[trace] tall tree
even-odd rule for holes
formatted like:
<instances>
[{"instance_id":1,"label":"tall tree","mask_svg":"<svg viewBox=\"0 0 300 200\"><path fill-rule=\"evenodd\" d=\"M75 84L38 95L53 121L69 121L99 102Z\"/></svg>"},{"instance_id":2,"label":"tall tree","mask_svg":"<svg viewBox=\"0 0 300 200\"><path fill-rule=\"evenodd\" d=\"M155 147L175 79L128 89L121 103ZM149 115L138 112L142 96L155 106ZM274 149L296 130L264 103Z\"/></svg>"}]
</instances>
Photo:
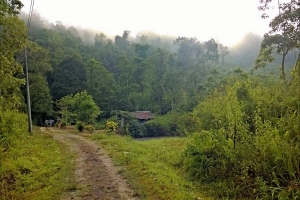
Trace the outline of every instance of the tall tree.
<instances>
[{"instance_id":1,"label":"tall tree","mask_svg":"<svg viewBox=\"0 0 300 200\"><path fill-rule=\"evenodd\" d=\"M50 61L48 51L34 42L30 42L27 49L28 55L28 64L29 78L30 88L31 108L33 116L35 116L38 122L39 119L45 118L45 116L52 116L53 114L52 98L49 87L48 83L46 80L46 74L52 70L52 66L50 65Z\"/></svg>"},{"instance_id":2,"label":"tall tree","mask_svg":"<svg viewBox=\"0 0 300 200\"><path fill-rule=\"evenodd\" d=\"M49 90L48 84L43 76L39 74L30 74L29 80L30 84L30 89L31 107L32 111L38 119L39 118L44 114L47 116L52 116L53 114L52 98L50 92L50 88Z\"/></svg>"},{"instance_id":3,"label":"tall tree","mask_svg":"<svg viewBox=\"0 0 300 200\"><path fill-rule=\"evenodd\" d=\"M60 113L62 118L62 122L66 122L67 125L71 120L75 120L75 116L73 112L72 111L73 99L73 95L68 95L63 97L60 100L56 101L56 105L60 110L59 114Z\"/></svg>"},{"instance_id":4,"label":"tall tree","mask_svg":"<svg viewBox=\"0 0 300 200\"><path fill-rule=\"evenodd\" d=\"M80 57L80 56L75 54L75 55L66 58L62 61L59 64L55 70L54 68L53 75L53 79L54 77L53 83L51 86L51 92L53 96L54 99L59 99L69 94L74 94L83 90L86 89L86 72L84 68L84 65Z\"/></svg>"},{"instance_id":5,"label":"tall tree","mask_svg":"<svg viewBox=\"0 0 300 200\"><path fill-rule=\"evenodd\" d=\"M128 40L129 34L130 36L130 31L126 30L123 33L122 37L118 35L116 36L115 37L115 44L119 47L120 51L124 51L126 50L130 43Z\"/></svg>"},{"instance_id":6,"label":"tall tree","mask_svg":"<svg viewBox=\"0 0 300 200\"><path fill-rule=\"evenodd\" d=\"M285 82L285 59L288 52L295 48L300 48L299 40L300 38L300 30L298 27L300 24L300 6L297 5L298 2L296 0L292 0L285 3L278 3L279 14L272 19L269 25L271 29L264 37L261 47L260 53L258 58L256 61L256 68L260 67L264 67L267 61L272 61L273 56L271 55L274 51L282 55L281 68L281 76ZM265 12L262 16L262 18L268 17L267 10L270 9L270 4L273 0L260 0L261 6L260 4L259 9ZM300 52L298 56L299 58Z\"/></svg>"},{"instance_id":7,"label":"tall tree","mask_svg":"<svg viewBox=\"0 0 300 200\"><path fill-rule=\"evenodd\" d=\"M22 67L14 58L14 54L20 50L24 47L27 41L27 34L25 26L23 21L19 20L17 16L22 6L21 1L15 0L17 1L1 1L0 8L0 23L1 27L0 36L0 94L0 109L15 109L19 106L21 101L20 94L20 85L24 83L24 79L17 78L15 74L22 73Z\"/></svg>"},{"instance_id":8,"label":"tall tree","mask_svg":"<svg viewBox=\"0 0 300 200\"><path fill-rule=\"evenodd\" d=\"M218 48L219 44L213 39L211 39L203 43L204 47L204 53L207 65L209 66L207 67L212 67L213 64L219 60L220 55L219 54L219 50Z\"/></svg>"},{"instance_id":9,"label":"tall tree","mask_svg":"<svg viewBox=\"0 0 300 200\"><path fill-rule=\"evenodd\" d=\"M4 17L5 15L14 16L15 16L20 13L20 11L23 6L22 2L19 0L2 0L0 4L0 16Z\"/></svg>"},{"instance_id":10,"label":"tall tree","mask_svg":"<svg viewBox=\"0 0 300 200\"><path fill-rule=\"evenodd\" d=\"M103 110L105 115L108 116L110 113L110 111L116 109L116 103L115 101L116 97L117 85L115 79L114 79L112 74L108 72L108 70L99 62L94 59L92 59L87 61L85 65L87 80L87 88L88 92L92 95L97 105Z\"/></svg>"},{"instance_id":11,"label":"tall tree","mask_svg":"<svg viewBox=\"0 0 300 200\"><path fill-rule=\"evenodd\" d=\"M296 41L284 36L285 35L279 34L273 35L265 34L261 46L260 52L258 58L256 59L255 66L256 69L261 67L265 67L267 63L268 62L264 62L269 59L271 61L275 60L274 59L274 54L275 52L280 55L282 56L281 61L281 69L280 67L281 72L281 76L284 81L285 81L286 77L285 68L285 60L287 55L289 51L293 50L297 45L297 41Z\"/></svg>"},{"instance_id":12,"label":"tall tree","mask_svg":"<svg viewBox=\"0 0 300 200\"><path fill-rule=\"evenodd\" d=\"M94 40L94 46L97 48L101 48L105 43L106 45L107 40L106 35L102 33L98 34L96 34Z\"/></svg>"},{"instance_id":13,"label":"tall tree","mask_svg":"<svg viewBox=\"0 0 300 200\"><path fill-rule=\"evenodd\" d=\"M92 96L90 95L85 91L84 91L74 95L72 104L72 108L74 111L74 112L76 115L77 120L81 121L85 123L94 123L96 118L100 115L101 111L94 101Z\"/></svg>"},{"instance_id":14,"label":"tall tree","mask_svg":"<svg viewBox=\"0 0 300 200\"><path fill-rule=\"evenodd\" d=\"M174 44L179 46L178 51L178 61L180 66L187 66L199 61L201 54L205 53L204 52L202 43L195 38L178 37L174 42Z\"/></svg>"}]
</instances>

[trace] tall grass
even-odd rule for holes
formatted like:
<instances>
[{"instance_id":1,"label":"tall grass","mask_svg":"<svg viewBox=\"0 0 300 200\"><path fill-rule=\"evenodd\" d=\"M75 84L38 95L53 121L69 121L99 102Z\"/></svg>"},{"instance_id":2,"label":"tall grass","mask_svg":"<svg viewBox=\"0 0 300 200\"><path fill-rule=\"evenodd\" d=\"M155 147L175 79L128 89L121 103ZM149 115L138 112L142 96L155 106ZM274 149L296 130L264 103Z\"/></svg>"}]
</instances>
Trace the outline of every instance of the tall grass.
<instances>
[{"instance_id":1,"label":"tall grass","mask_svg":"<svg viewBox=\"0 0 300 200\"><path fill-rule=\"evenodd\" d=\"M113 160L117 165L122 166L122 174L127 177L137 193L144 199L201 199L208 199L190 181L186 180L180 169L179 164L180 163L182 154L186 146L187 138L165 138L149 140L135 140L130 137L124 137L117 135L109 135L103 133L94 135L91 137L95 140L108 151Z\"/></svg>"},{"instance_id":2,"label":"tall grass","mask_svg":"<svg viewBox=\"0 0 300 200\"><path fill-rule=\"evenodd\" d=\"M218 198L239 199L300 199L300 147L299 143L300 137L299 95L294 92L300 86L288 87L272 80L265 83L258 79L251 78L247 75L242 79L231 79L219 89L201 103L194 111L199 118L201 130L193 134L185 152L183 167L190 177L201 184L205 184L210 192L215 194Z\"/></svg>"}]
</instances>

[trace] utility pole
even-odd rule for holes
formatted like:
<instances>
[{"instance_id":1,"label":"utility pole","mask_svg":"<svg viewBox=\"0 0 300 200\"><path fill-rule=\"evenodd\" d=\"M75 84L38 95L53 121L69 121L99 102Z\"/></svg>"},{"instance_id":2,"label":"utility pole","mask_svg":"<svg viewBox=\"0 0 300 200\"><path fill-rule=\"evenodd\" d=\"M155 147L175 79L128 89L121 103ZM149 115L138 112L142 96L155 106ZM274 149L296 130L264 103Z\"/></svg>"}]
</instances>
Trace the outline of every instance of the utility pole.
<instances>
[{"instance_id":1,"label":"utility pole","mask_svg":"<svg viewBox=\"0 0 300 200\"><path fill-rule=\"evenodd\" d=\"M296 75L297 73L297 69L298 71L298 77L299 75L298 86L299 87L298 90L299 93L298 98L299 96L298 103L298 114L300 111L300 62L299 58L300 54L299 52L298 59L296 62ZM300 31L300 0L298 0L298 4L297 2L298 8L298 24L297 29L298 27L298 31L299 33ZM300 44L300 36L298 32L298 38L297 39ZM298 126L298 130L300 130L300 121L299 119Z\"/></svg>"},{"instance_id":2,"label":"utility pole","mask_svg":"<svg viewBox=\"0 0 300 200\"><path fill-rule=\"evenodd\" d=\"M28 63L27 50L26 45L24 49L25 59L25 66L26 84L26 91L27 105L28 119L28 123L29 133L33 132L32 131L32 126L31 109L30 95L29 84L28 67ZM27 35L30 27L31 20L33 9L34 4L34 0L31 0L31 2L29 14L27 25Z\"/></svg>"},{"instance_id":3,"label":"utility pole","mask_svg":"<svg viewBox=\"0 0 300 200\"><path fill-rule=\"evenodd\" d=\"M30 95L29 84L28 67L27 50L26 46L24 50L25 56L25 67L26 83L26 94L27 104L28 120L28 130L30 134L32 131L32 125L31 110Z\"/></svg>"},{"instance_id":4,"label":"utility pole","mask_svg":"<svg viewBox=\"0 0 300 200\"><path fill-rule=\"evenodd\" d=\"M298 8L298 12L299 10L298 17L298 30L300 33L300 0L298 0L298 4L297 2ZM297 39L300 40L300 38Z\"/></svg>"}]
</instances>

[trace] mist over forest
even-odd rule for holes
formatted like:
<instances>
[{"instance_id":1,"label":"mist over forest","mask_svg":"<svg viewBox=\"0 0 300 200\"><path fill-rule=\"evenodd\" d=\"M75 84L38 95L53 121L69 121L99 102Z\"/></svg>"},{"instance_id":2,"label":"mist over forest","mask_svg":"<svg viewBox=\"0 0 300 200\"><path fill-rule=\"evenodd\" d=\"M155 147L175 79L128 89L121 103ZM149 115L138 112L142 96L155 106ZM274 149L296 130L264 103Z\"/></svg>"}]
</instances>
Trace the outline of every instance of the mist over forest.
<instances>
[{"instance_id":1,"label":"mist over forest","mask_svg":"<svg viewBox=\"0 0 300 200\"><path fill-rule=\"evenodd\" d=\"M262 37L256 34L250 32L244 36L241 41L237 41L234 45L228 47L229 52L224 61L228 68L235 68L240 67L247 71L253 71L254 67L254 63L259 53L261 43L263 39ZM95 34L104 34L107 39L114 41L115 35L108 35L100 30L88 29L80 27L69 26L65 25L62 21L58 21L55 23L51 23L45 18L37 12L34 12L32 18L33 23L32 26L36 26L40 28L44 28L59 31L70 31L74 37L80 37L83 43L90 45L94 45L95 39ZM152 31L141 31L134 35L129 34L128 39L131 43L138 43L143 45L148 44L155 48L163 48L168 50L172 52L177 52L178 47L174 45L174 40L180 36L170 35L161 35ZM277 56L276 60L272 63L267 65L267 67L263 69L257 69L258 73L269 74L280 74L280 58ZM288 53L286 60L287 69L290 70L292 69L293 65L297 58L297 50ZM28 15L27 13L21 12L19 16L26 22Z\"/></svg>"},{"instance_id":2,"label":"mist over forest","mask_svg":"<svg viewBox=\"0 0 300 200\"><path fill-rule=\"evenodd\" d=\"M29 15L21 12L22 4L20 0L12 1L7 0L0 4L0 137L0 199L16 199L27 196L28 190L34 197L35 189L29 188L30 177L34 174L36 165L40 166L43 162L27 159L25 163L16 159L31 153L39 153L39 151L27 151L26 141L33 139L41 141L36 134L31 134L31 122L38 131L49 126L48 120L53 122L54 129L58 132L72 127L76 134L97 135L94 139L106 143L108 138L121 138L114 146L123 145L136 146L134 138L175 137L174 146L163 138L161 147L150 147L147 151L152 152L159 148L165 153L157 174L147 171L146 162L125 148L116 153L127 168L135 158L142 167L141 175L133 172L133 176L143 176L148 181L144 190L139 193L150 199L172 199L171 196L163 196L168 189L178 192L180 197L185 197L183 190L188 193L196 188L208 197L219 199L298 199L300 195L300 46L300 18L300 7L295 0L280 4L279 12L271 21L268 32L262 37L252 33L246 34L242 40L229 48L213 38L201 42L195 37L161 35L151 31L142 31L133 36L130 30L126 30L116 35L107 35L101 31L66 25L62 22L50 23L37 13L32 13L29 29L25 26ZM163 173L160 178L156 178L161 169L170 171L181 177L184 181L177 185L183 188L174 190L176 179ZM259 10L263 12L263 17L268 14L270 1L259 1ZM51 171L55 162L51 160L45 171L53 177L60 168L55 166L55 172ZM50 130L45 136L50 140L53 134ZM161 196L149 196L146 190ZM20 143L22 146L22 153L18 153ZM155 161L159 162L160 156L156 156ZM65 154L55 152L64 158ZM138 185L143 184L135 179ZM141 149L148 148L145 144ZM50 191L51 187L44 187Z\"/></svg>"}]
</instances>

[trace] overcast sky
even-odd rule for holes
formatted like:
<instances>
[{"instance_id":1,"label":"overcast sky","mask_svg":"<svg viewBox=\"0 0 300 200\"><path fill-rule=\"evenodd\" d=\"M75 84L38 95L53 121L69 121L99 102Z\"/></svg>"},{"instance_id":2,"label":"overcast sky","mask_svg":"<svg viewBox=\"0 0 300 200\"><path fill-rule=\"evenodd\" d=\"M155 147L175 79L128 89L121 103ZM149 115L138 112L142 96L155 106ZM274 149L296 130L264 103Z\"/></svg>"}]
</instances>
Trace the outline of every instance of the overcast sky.
<instances>
[{"instance_id":1,"label":"overcast sky","mask_svg":"<svg viewBox=\"0 0 300 200\"><path fill-rule=\"evenodd\" d=\"M256 34L262 35L269 30L268 25L269 21L261 19L261 12L258 11L259 0L175 0L94 0L35 0L34 9L51 22L61 21L67 25L80 26L84 28L91 28L102 31L107 34L112 35L121 35L124 30L130 30L133 37L137 32L151 30L159 34L167 34L175 36L196 37L201 41L204 41L213 38L226 45L230 46L240 41L243 36L249 32ZM24 6L23 11L28 13L31 0L22 0Z\"/></svg>"}]
</instances>

